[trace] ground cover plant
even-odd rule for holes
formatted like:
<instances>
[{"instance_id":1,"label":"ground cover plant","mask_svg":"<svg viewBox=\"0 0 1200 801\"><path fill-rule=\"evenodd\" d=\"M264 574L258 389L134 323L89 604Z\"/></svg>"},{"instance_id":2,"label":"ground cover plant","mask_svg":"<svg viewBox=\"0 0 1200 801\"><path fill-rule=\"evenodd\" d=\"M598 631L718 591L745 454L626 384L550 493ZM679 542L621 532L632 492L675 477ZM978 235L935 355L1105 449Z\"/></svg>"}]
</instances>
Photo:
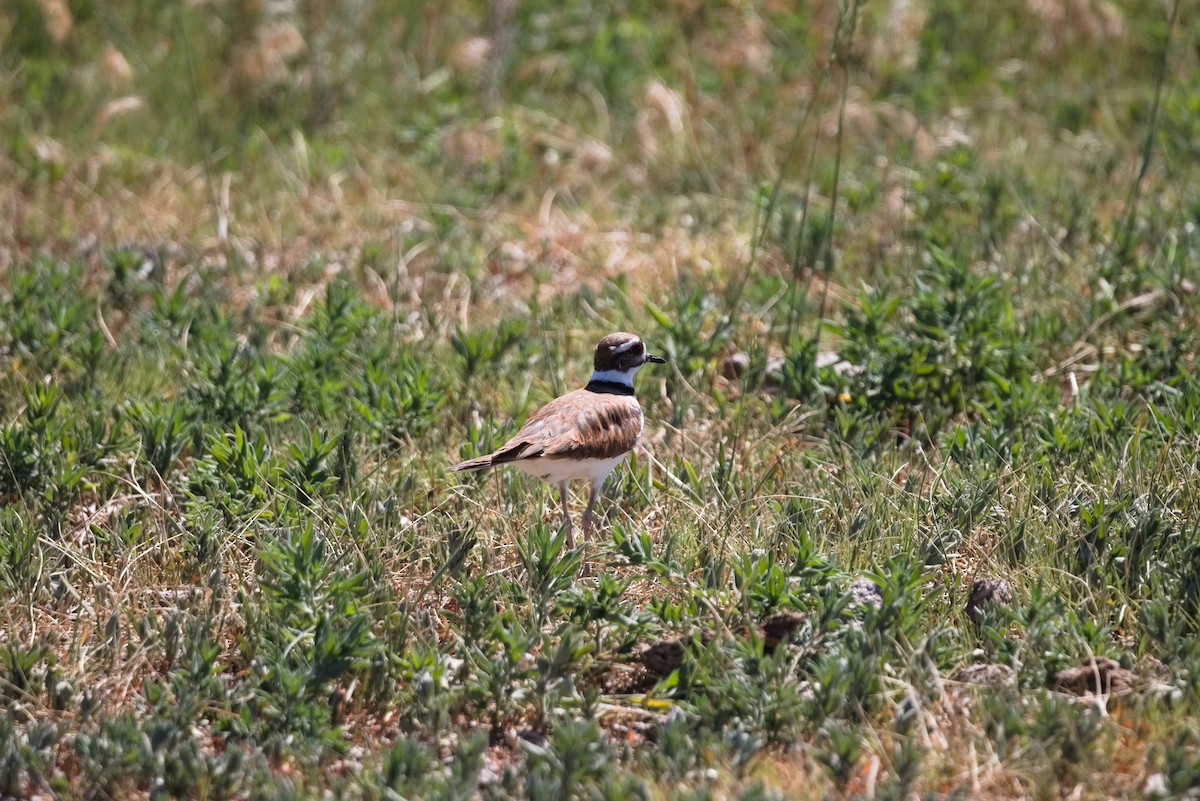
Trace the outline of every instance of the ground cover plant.
<instances>
[{"instance_id":1,"label":"ground cover plant","mask_svg":"<svg viewBox=\"0 0 1200 801\"><path fill-rule=\"evenodd\" d=\"M447 798L1188 797L1200 784L1200 378L1196 377L1200 260L1200 17L1185 3L718 3L196 3L17 0L0 9L0 798ZM637 379L648 423L641 445L610 479L587 556L565 547L553 492L512 470L456 478L446 468L503 443L530 409L586 380L594 341L612 330L634 330L671 364Z\"/></svg>"}]
</instances>

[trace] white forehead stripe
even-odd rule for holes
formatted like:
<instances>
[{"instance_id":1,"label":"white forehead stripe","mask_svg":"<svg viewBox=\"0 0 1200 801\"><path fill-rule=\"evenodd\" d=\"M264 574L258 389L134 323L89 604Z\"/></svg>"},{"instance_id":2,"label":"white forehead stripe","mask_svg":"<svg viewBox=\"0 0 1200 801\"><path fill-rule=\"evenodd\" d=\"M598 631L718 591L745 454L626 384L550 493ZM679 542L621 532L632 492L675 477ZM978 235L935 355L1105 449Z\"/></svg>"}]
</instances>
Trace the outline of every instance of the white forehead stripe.
<instances>
[{"instance_id":1,"label":"white forehead stripe","mask_svg":"<svg viewBox=\"0 0 1200 801\"><path fill-rule=\"evenodd\" d=\"M623 353L631 349L640 342L638 339L633 339L613 348L613 353Z\"/></svg>"}]
</instances>

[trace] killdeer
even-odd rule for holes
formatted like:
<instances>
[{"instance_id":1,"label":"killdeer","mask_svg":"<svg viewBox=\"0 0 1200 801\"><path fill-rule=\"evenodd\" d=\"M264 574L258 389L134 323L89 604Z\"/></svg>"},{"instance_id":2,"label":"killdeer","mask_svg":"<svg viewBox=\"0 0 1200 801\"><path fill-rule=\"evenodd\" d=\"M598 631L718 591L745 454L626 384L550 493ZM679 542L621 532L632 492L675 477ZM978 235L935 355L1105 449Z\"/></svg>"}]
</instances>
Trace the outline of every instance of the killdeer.
<instances>
[{"instance_id":1,"label":"killdeer","mask_svg":"<svg viewBox=\"0 0 1200 801\"><path fill-rule=\"evenodd\" d=\"M596 346L591 379L585 387L556 398L532 414L515 436L491 454L455 464L450 469L455 472L476 471L507 464L558 487L563 510L568 547L574 548L573 528L568 506L568 485L571 480L588 479L591 491L582 522L584 540L590 530L594 506L604 481L637 442L643 430L644 418L633 388L633 377L645 363L665 363L665 359L648 353L642 339L630 333L619 332L606 335Z\"/></svg>"}]
</instances>

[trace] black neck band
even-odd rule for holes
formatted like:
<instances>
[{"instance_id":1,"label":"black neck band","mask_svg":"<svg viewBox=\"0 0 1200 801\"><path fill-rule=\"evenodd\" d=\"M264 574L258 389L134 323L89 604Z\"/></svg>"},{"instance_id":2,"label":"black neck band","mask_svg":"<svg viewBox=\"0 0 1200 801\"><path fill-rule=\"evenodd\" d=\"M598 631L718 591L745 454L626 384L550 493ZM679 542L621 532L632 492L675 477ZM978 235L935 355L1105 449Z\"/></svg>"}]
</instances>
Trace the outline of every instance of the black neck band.
<instances>
[{"instance_id":1,"label":"black neck band","mask_svg":"<svg viewBox=\"0 0 1200 801\"><path fill-rule=\"evenodd\" d=\"M585 390L597 393L631 396L635 394L632 386L620 382L591 380L586 386Z\"/></svg>"}]
</instances>

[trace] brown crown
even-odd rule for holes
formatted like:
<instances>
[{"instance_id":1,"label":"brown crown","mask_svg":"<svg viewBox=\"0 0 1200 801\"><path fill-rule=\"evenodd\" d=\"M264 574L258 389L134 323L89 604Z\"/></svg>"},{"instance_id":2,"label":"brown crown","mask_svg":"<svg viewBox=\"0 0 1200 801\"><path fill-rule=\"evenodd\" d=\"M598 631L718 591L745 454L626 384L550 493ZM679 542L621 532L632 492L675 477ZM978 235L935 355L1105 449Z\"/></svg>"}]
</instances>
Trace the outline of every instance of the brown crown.
<instances>
[{"instance_id":1,"label":"brown crown","mask_svg":"<svg viewBox=\"0 0 1200 801\"><path fill-rule=\"evenodd\" d=\"M624 332L617 332L605 336L597 345L594 357L594 369L598 371L625 371L642 364L646 361L646 353L644 344L638 336Z\"/></svg>"}]
</instances>

